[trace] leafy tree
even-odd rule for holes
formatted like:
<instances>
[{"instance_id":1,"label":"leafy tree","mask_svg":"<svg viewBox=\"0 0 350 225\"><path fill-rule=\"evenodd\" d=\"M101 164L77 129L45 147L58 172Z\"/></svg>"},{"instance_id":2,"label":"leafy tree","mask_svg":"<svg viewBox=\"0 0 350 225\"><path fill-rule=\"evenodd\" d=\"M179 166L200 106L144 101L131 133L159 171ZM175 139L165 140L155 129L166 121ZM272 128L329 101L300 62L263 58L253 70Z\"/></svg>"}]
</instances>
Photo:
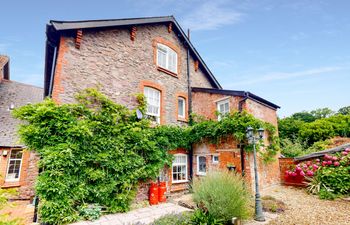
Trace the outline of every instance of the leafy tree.
<instances>
[{"instance_id":1,"label":"leafy tree","mask_svg":"<svg viewBox=\"0 0 350 225\"><path fill-rule=\"evenodd\" d=\"M338 110L338 114L346 115L350 115L350 106L345 106L347 107L343 107Z\"/></svg>"},{"instance_id":2,"label":"leafy tree","mask_svg":"<svg viewBox=\"0 0 350 225\"><path fill-rule=\"evenodd\" d=\"M291 140L297 139L301 128L305 123L304 121L297 119L295 119L291 117L286 117L288 118L280 119L278 121L279 135L281 139L285 139L287 138Z\"/></svg>"},{"instance_id":3,"label":"leafy tree","mask_svg":"<svg viewBox=\"0 0 350 225\"><path fill-rule=\"evenodd\" d=\"M329 138L333 137L336 135L335 130L332 123L329 121L325 119L321 119L310 123L305 123L301 128L299 132L299 133L301 140L306 141L310 147L314 142L325 140Z\"/></svg>"},{"instance_id":4,"label":"leafy tree","mask_svg":"<svg viewBox=\"0 0 350 225\"><path fill-rule=\"evenodd\" d=\"M321 108L314 110L313 110L310 112L316 119L327 118L333 115L334 115L335 112L330 109L326 107L327 108Z\"/></svg>"},{"instance_id":5,"label":"leafy tree","mask_svg":"<svg viewBox=\"0 0 350 225\"><path fill-rule=\"evenodd\" d=\"M307 111L301 111L303 112L298 112L293 114L291 117L292 119L299 120L305 122L312 122L316 120L317 118L311 113Z\"/></svg>"}]
</instances>

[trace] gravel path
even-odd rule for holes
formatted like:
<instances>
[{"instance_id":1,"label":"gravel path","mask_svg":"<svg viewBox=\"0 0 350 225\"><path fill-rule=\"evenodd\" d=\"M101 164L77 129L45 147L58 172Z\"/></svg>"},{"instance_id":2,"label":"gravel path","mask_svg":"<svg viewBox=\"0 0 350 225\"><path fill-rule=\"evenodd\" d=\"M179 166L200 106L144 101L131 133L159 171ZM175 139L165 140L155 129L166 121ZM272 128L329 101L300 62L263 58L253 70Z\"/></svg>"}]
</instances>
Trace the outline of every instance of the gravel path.
<instances>
[{"instance_id":1,"label":"gravel path","mask_svg":"<svg viewBox=\"0 0 350 225\"><path fill-rule=\"evenodd\" d=\"M325 200L321 200L316 196L307 194L305 190L292 187L277 186L267 190L262 193L264 195L270 195L284 202L287 206L287 210L276 217L267 222L267 224L273 224L278 225L282 224L291 225L350 225L350 201L338 200L331 201ZM255 223L259 225L263 223Z\"/></svg>"}]
</instances>

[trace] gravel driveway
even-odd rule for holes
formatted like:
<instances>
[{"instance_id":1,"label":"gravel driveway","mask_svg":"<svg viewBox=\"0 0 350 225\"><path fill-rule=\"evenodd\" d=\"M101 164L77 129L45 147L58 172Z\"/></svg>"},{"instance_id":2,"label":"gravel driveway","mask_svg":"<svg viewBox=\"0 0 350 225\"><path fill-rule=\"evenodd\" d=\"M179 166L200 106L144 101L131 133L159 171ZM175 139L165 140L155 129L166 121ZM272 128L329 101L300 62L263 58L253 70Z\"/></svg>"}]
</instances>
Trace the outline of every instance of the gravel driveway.
<instances>
[{"instance_id":1,"label":"gravel driveway","mask_svg":"<svg viewBox=\"0 0 350 225\"><path fill-rule=\"evenodd\" d=\"M350 201L340 200L329 201L327 200L321 200L316 196L310 195L306 193L305 189L300 189L292 187L276 186L261 193L264 195L270 195L284 202L287 206L287 210L268 222L267 224L271 224L302 225L350 225ZM263 223L255 223L259 225Z\"/></svg>"}]
</instances>

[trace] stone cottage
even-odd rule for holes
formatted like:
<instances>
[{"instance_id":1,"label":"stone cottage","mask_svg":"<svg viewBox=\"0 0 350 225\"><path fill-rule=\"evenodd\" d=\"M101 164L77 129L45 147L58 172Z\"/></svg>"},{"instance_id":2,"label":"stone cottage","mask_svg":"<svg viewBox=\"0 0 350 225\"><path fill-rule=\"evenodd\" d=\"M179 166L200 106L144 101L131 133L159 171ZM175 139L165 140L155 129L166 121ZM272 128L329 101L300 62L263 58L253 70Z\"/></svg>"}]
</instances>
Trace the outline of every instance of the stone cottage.
<instances>
[{"instance_id":1,"label":"stone cottage","mask_svg":"<svg viewBox=\"0 0 350 225\"><path fill-rule=\"evenodd\" d=\"M27 150L23 144L19 142L19 138L17 134L17 129L21 122L11 116L12 109L31 103L36 103L42 101L43 97L43 89L38 87L13 81L10 80L9 57L0 55L0 184L1 188L16 188L18 191L18 196L16 196L11 200L17 200L16 205L17 211L12 214L17 212L22 215L25 214L26 207L32 200L35 194L34 191L34 186L35 180L38 174L38 169L37 165L38 157L34 152ZM28 221L32 221L32 219L28 217Z\"/></svg>"},{"instance_id":2,"label":"stone cottage","mask_svg":"<svg viewBox=\"0 0 350 225\"><path fill-rule=\"evenodd\" d=\"M186 126L191 112L199 114L211 119L218 119L215 112L226 113L237 110L246 110L261 119L277 126L276 110L280 107L268 101L249 92L224 90L218 82L173 16L158 17L106 20L82 21L50 21L46 28L47 39L46 44L44 93L58 103L73 103L75 93L86 88L98 86L101 91L113 100L131 109L138 105L134 93L144 93L148 101L147 114L156 124L170 124ZM175 149L170 152L175 155L172 166L166 173L168 181L168 191L173 192L187 189L190 178L196 175L205 175L208 170L215 167L225 168L228 163L234 164L239 172L244 172L250 180L252 157L244 153L243 149L233 140L228 140L220 146L208 145L195 145L192 153L182 149ZM260 172L261 182L264 186L278 182L279 175L278 164L273 163L269 165L260 164Z\"/></svg>"}]
</instances>

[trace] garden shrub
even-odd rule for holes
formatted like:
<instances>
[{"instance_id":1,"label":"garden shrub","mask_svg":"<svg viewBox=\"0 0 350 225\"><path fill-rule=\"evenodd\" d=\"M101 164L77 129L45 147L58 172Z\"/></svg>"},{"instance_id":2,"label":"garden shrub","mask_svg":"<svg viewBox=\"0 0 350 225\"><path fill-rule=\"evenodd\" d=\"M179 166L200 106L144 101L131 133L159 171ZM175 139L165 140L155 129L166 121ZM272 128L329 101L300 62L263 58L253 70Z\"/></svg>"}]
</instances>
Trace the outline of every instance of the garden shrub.
<instances>
[{"instance_id":1,"label":"garden shrub","mask_svg":"<svg viewBox=\"0 0 350 225\"><path fill-rule=\"evenodd\" d=\"M107 208L107 212L122 212L128 210L133 199L136 187L139 181L154 178L158 175L160 168L171 162L171 157L167 152L168 145L174 146L173 142L163 136L161 141L155 130L150 128L148 120L137 120L135 113L122 106L115 103L93 89L88 89L77 96L77 103L58 105L49 99L34 105L30 104L14 111L16 116L29 122L20 127L19 132L23 141L29 149L33 149L41 155L39 166L42 170L38 178L36 186L36 192L40 199L39 210L40 217L43 222L54 224L63 224L73 222L79 218L79 209L84 204L98 204Z\"/></svg>"},{"instance_id":2,"label":"garden shrub","mask_svg":"<svg viewBox=\"0 0 350 225\"><path fill-rule=\"evenodd\" d=\"M196 209L192 215L191 220L191 224L208 225L222 225L227 224L225 223L228 222L223 219L217 218L213 215L208 212L205 212L201 209Z\"/></svg>"},{"instance_id":3,"label":"garden shrub","mask_svg":"<svg viewBox=\"0 0 350 225\"><path fill-rule=\"evenodd\" d=\"M249 207L250 197L250 193L245 189L242 178L238 174L226 171L212 171L207 173L206 177L195 179L193 183L193 199L198 206L203 212L207 213L217 219L225 222L230 221L234 217L242 219L249 217L251 212Z\"/></svg>"},{"instance_id":4,"label":"garden shrub","mask_svg":"<svg viewBox=\"0 0 350 225\"><path fill-rule=\"evenodd\" d=\"M340 195L350 195L350 148L348 148L343 151L330 155L326 154L322 159L317 159L310 161L300 163L294 168L285 173L286 178L289 176L296 177L298 176L305 177L307 184L307 188L310 193L314 194L318 194L321 199L333 199Z\"/></svg>"},{"instance_id":5,"label":"garden shrub","mask_svg":"<svg viewBox=\"0 0 350 225\"><path fill-rule=\"evenodd\" d=\"M163 216L156 220L151 224L155 225L188 225L193 224L192 221L192 212L183 212L185 213L175 214L171 214Z\"/></svg>"}]
</instances>

